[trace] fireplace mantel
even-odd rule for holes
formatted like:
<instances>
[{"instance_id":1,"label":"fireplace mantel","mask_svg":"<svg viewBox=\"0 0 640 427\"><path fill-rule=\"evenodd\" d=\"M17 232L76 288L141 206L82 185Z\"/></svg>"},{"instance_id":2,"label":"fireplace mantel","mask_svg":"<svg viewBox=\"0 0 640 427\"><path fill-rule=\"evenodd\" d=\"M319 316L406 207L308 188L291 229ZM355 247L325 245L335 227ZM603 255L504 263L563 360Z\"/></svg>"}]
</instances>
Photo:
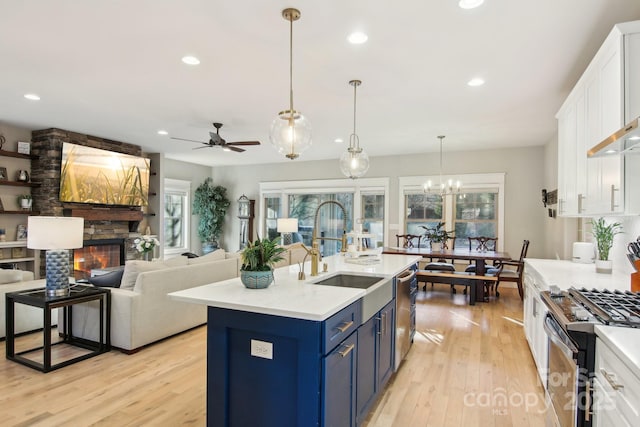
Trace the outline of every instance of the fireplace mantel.
<instances>
[{"instance_id":1,"label":"fireplace mantel","mask_svg":"<svg viewBox=\"0 0 640 427\"><path fill-rule=\"evenodd\" d=\"M115 207L105 208L88 208L84 207L82 208L65 208L63 211L65 216L82 217L87 221L133 221L140 222L143 218L143 212L140 210L134 210L127 208L119 208Z\"/></svg>"}]
</instances>

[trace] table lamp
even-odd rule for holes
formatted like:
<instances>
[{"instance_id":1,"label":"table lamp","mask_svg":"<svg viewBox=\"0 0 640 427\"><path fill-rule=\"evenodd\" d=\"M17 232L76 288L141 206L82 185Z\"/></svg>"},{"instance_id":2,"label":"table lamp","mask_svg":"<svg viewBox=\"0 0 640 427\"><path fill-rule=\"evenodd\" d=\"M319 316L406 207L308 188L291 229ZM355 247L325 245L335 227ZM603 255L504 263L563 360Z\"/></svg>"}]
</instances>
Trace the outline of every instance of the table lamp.
<instances>
[{"instance_id":1,"label":"table lamp","mask_svg":"<svg viewBox=\"0 0 640 427\"><path fill-rule=\"evenodd\" d=\"M294 232L298 232L298 218L277 218L277 232L281 233L282 237L282 245L288 245L293 243L292 234Z\"/></svg>"},{"instance_id":2,"label":"table lamp","mask_svg":"<svg viewBox=\"0 0 640 427\"><path fill-rule=\"evenodd\" d=\"M31 249L46 250L46 296L64 296L69 294L69 249L82 248L83 246L84 218L70 217L28 216L28 225L27 247Z\"/></svg>"}]
</instances>

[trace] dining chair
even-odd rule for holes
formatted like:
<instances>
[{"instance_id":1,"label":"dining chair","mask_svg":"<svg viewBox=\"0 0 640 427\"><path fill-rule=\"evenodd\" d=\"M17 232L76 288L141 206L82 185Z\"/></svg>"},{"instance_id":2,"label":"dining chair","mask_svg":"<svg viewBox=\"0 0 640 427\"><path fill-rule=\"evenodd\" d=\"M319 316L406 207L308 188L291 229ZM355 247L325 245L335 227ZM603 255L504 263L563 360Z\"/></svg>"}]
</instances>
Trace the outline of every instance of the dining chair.
<instances>
[{"instance_id":1,"label":"dining chair","mask_svg":"<svg viewBox=\"0 0 640 427\"><path fill-rule=\"evenodd\" d=\"M475 236L477 237L468 237L469 251L496 251L498 237ZM470 263L465 269L465 272L470 272L475 273L476 269L476 265L474 263Z\"/></svg>"},{"instance_id":2,"label":"dining chair","mask_svg":"<svg viewBox=\"0 0 640 427\"><path fill-rule=\"evenodd\" d=\"M524 258L526 258L529 245L529 240L524 240L519 259L517 260L513 259L508 261L502 261L498 263L499 267L497 268L491 268L486 272L489 274L497 274L497 280L495 284L495 294L497 298L500 295L498 289L500 282L514 282L517 284L518 290L521 300L523 300L523 282Z\"/></svg>"},{"instance_id":3,"label":"dining chair","mask_svg":"<svg viewBox=\"0 0 640 427\"><path fill-rule=\"evenodd\" d=\"M448 260L440 257L437 261L431 261L426 264L423 269L431 271L450 272L456 272L455 266L453 260ZM455 237L451 236L443 242L443 249L449 249L449 245L451 250L455 250ZM454 280L441 279L439 283L450 284L451 288L451 293L455 294L456 290ZM466 285L464 288L464 295L467 291ZM424 288L426 291L426 284L430 282L426 282ZM431 282L432 287L433 289L434 282Z\"/></svg>"},{"instance_id":4,"label":"dining chair","mask_svg":"<svg viewBox=\"0 0 640 427\"><path fill-rule=\"evenodd\" d=\"M422 236L420 235L405 234L401 235L396 234L397 243L397 247L408 248L419 248L421 242Z\"/></svg>"}]
</instances>

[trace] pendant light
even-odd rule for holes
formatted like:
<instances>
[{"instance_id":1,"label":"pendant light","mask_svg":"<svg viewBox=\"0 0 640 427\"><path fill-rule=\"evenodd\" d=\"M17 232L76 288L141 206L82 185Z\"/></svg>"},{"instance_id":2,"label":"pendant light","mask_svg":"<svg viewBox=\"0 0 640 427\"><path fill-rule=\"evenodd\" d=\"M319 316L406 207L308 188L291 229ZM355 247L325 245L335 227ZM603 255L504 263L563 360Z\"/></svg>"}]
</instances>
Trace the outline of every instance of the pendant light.
<instances>
[{"instance_id":1,"label":"pendant light","mask_svg":"<svg viewBox=\"0 0 640 427\"><path fill-rule=\"evenodd\" d=\"M348 151L342 153L340 160L340 167L343 174L348 177L354 179L361 177L369 170L369 160L368 156L360 146L359 142L359 138L356 133L356 94L357 88L362 82L359 80L352 80L348 83L354 87L354 104L353 127L353 132L350 136Z\"/></svg>"},{"instance_id":2,"label":"pendant light","mask_svg":"<svg viewBox=\"0 0 640 427\"><path fill-rule=\"evenodd\" d=\"M271 142L277 150L291 160L298 158L301 153L311 146L312 141L311 138L312 130L309 121L303 116L301 112L294 109L293 100L293 87L292 83L293 67L293 21L297 21L301 15L299 10L292 8L287 8L282 11L282 17L290 22L290 102L289 109L280 112L271 124L269 136Z\"/></svg>"},{"instance_id":3,"label":"pendant light","mask_svg":"<svg viewBox=\"0 0 640 427\"><path fill-rule=\"evenodd\" d=\"M459 179L454 183L453 179L449 179L447 183L443 182L442 175L442 171L443 143L443 139L446 137L443 135L438 136L440 143L440 169L439 186L437 189L433 188L431 180L426 182L423 187L425 193L437 193L444 197L444 196L459 193L461 188L461 183Z\"/></svg>"}]
</instances>

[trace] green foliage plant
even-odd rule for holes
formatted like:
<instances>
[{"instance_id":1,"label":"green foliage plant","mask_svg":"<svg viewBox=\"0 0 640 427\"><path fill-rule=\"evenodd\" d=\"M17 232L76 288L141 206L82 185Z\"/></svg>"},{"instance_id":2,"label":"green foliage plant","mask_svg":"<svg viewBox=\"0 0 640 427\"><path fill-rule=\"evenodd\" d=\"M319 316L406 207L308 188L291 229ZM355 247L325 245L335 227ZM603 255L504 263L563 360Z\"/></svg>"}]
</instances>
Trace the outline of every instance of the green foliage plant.
<instances>
[{"instance_id":1,"label":"green foliage plant","mask_svg":"<svg viewBox=\"0 0 640 427\"><path fill-rule=\"evenodd\" d=\"M590 221L591 229L591 234L595 237L599 259L604 261L609 260L609 253L613 244L614 236L622 233L622 226L620 222L615 222L608 224L605 221L601 216L599 219Z\"/></svg>"},{"instance_id":2,"label":"green foliage plant","mask_svg":"<svg viewBox=\"0 0 640 427\"><path fill-rule=\"evenodd\" d=\"M282 255L286 250L285 248L277 244L277 238L272 239L266 238L260 239L259 237L253 242L249 242L247 246L241 253L242 261L241 271L267 271L271 270L274 264L284 259Z\"/></svg>"},{"instance_id":3,"label":"green foliage plant","mask_svg":"<svg viewBox=\"0 0 640 427\"><path fill-rule=\"evenodd\" d=\"M197 230L200 240L204 243L208 243L217 242L222 233L226 212L231 203L226 195L227 191L225 187L221 186L214 186L212 178L208 177L204 182L197 187L194 194L193 209L193 213L200 216Z\"/></svg>"},{"instance_id":4,"label":"green foliage plant","mask_svg":"<svg viewBox=\"0 0 640 427\"><path fill-rule=\"evenodd\" d=\"M444 222L438 222L435 227L419 226L425 230L424 235L430 242L437 243L445 243L449 239L453 237L453 231L446 231L444 227L445 223Z\"/></svg>"}]
</instances>

